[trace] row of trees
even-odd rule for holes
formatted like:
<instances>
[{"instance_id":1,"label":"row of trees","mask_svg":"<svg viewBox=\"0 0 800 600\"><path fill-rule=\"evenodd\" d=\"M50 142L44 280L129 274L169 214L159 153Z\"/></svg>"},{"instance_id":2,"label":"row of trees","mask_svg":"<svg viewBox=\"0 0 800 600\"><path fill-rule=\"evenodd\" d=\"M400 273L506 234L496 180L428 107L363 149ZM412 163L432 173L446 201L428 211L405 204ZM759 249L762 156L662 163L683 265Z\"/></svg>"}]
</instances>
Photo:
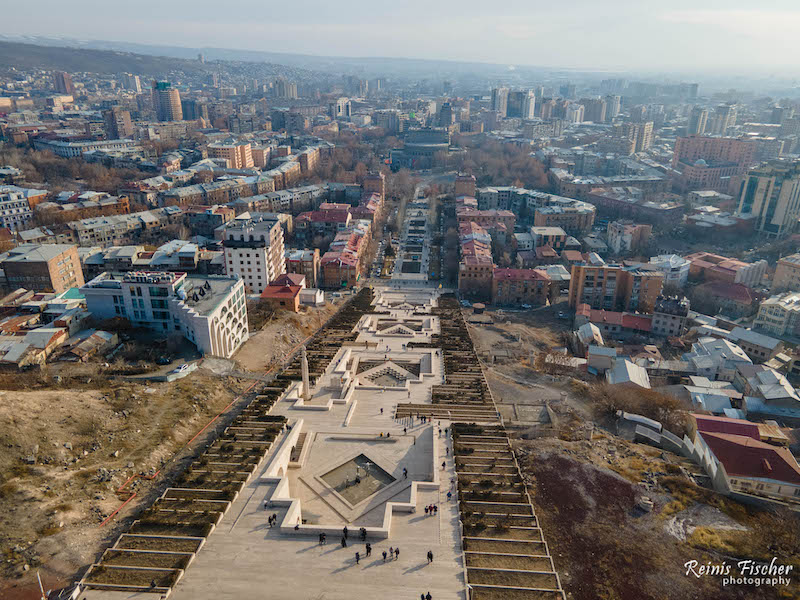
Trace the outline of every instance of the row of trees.
<instances>
[{"instance_id":1,"label":"row of trees","mask_svg":"<svg viewBox=\"0 0 800 600\"><path fill-rule=\"evenodd\" d=\"M10 164L23 171L27 181L33 183L47 183L49 189L55 192L79 189L79 183L92 190L113 193L127 181L145 178L149 175L136 169L123 169L109 168L99 164L86 162L79 158L64 159L49 152L18 148L0 150L0 164Z\"/></svg>"}]
</instances>

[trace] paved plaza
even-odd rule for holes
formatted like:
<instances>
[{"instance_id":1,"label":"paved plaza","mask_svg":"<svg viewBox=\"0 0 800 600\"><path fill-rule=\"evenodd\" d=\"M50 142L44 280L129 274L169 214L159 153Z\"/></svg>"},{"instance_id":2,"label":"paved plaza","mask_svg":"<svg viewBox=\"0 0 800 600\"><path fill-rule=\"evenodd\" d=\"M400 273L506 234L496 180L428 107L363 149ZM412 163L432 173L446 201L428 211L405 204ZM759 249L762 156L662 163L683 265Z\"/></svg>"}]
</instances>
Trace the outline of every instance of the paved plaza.
<instances>
[{"instance_id":1,"label":"paved plaza","mask_svg":"<svg viewBox=\"0 0 800 600\"><path fill-rule=\"evenodd\" d=\"M342 348L323 375L310 383L308 396L304 398L301 381L271 411L286 416L292 428L265 459L263 468L245 487L170 596L182 600L261 598L265 599L416 598L429 592L435 600L465 598L464 570L456 504L445 497L455 476L446 435L439 435L439 422L423 424L419 419L394 420L394 408L400 402L428 403L431 385L442 383L442 360L435 349L407 350L408 342L428 342L439 326L434 317L412 314L434 304L435 292L422 290L410 292L390 291L377 295L376 303L383 315L367 315L359 324L359 335L352 347ZM374 488L350 492L356 478L366 478ZM365 527L373 551L368 558L359 531ZM382 552L399 547L399 557L384 562ZM341 546L343 527L348 526L348 547ZM435 504L438 510L433 516L427 515L424 507ZM319 545L319 532L326 532L327 544ZM371 481L370 468L381 477L381 482ZM268 525L268 516L278 515L274 528ZM427 551L433 552L434 562L428 565ZM351 487L341 488L343 474ZM356 551L362 556L358 565L355 560Z\"/></svg>"}]
</instances>

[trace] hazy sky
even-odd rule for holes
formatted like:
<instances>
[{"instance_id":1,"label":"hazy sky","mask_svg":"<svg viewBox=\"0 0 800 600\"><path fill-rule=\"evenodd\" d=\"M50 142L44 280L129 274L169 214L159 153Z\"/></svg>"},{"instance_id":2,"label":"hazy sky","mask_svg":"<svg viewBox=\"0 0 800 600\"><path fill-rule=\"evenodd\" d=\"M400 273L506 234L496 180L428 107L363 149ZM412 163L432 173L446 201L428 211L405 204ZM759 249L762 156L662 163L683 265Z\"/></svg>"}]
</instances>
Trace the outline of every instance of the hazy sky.
<instances>
[{"instance_id":1,"label":"hazy sky","mask_svg":"<svg viewBox=\"0 0 800 600\"><path fill-rule=\"evenodd\" d=\"M141 0L126 3L121 0L31 0L23 2L0 0L4 23L3 33L75 37L197 47L204 46L343 56L381 56L443 59L604 69L657 69L751 71L765 66L771 71L799 70L797 34L800 30L800 0L675 0L660 2L649 0L403 0L392 2L381 0Z\"/></svg>"}]
</instances>

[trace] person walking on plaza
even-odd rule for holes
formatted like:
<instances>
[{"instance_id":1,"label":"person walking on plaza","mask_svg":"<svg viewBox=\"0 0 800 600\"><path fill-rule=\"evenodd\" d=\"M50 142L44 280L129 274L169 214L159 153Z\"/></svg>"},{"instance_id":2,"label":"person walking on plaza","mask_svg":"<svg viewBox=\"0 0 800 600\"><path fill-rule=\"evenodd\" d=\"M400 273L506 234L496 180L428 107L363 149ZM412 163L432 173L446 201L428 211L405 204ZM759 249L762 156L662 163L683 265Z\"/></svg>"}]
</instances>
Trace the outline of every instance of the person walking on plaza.
<instances>
[{"instance_id":1,"label":"person walking on plaza","mask_svg":"<svg viewBox=\"0 0 800 600\"><path fill-rule=\"evenodd\" d=\"M366 549L366 557L370 557L372 548L370 543L366 543L365 547Z\"/></svg>"},{"instance_id":2,"label":"person walking on plaza","mask_svg":"<svg viewBox=\"0 0 800 600\"><path fill-rule=\"evenodd\" d=\"M382 553L383 559L384 564L386 562L387 554L386 550L385 549Z\"/></svg>"},{"instance_id":3,"label":"person walking on plaza","mask_svg":"<svg viewBox=\"0 0 800 600\"><path fill-rule=\"evenodd\" d=\"M346 540L348 537L348 530L347 526L344 526L343 529L343 535Z\"/></svg>"},{"instance_id":4,"label":"person walking on plaza","mask_svg":"<svg viewBox=\"0 0 800 600\"><path fill-rule=\"evenodd\" d=\"M429 564L433 562L433 554L431 550L430 549L427 553L427 557L428 563Z\"/></svg>"},{"instance_id":5,"label":"person walking on plaza","mask_svg":"<svg viewBox=\"0 0 800 600\"><path fill-rule=\"evenodd\" d=\"M408 472L407 468L404 467L403 469L403 473L404 479L407 479Z\"/></svg>"},{"instance_id":6,"label":"person walking on plaza","mask_svg":"<svg viewBox=\"0 0 800 600\"><path fill-rule=\"evenodd\" d=\"M400 551L398 546L396 549L395 547L395 559L396 561L399 557L399 555Z\"/></svg>"},{"instance_id":7,"label":"person walking on plaza","mask_svg":"<svg viewBox=\"0 0 800 600\"><path fill-rule=\"evenodd\" d=\"M430 592L428 592L425 597L425 600L432 600L432 596L431 596Z\"/></svg>"},{"instance_id":8,"label":"person walking on plaza","mask_svg":"<svg viewBox=\"0 0 800 600\"><path fill-rule=\"evenodd\" d=\"M355 559L357 566L360 562L360 554L359 552L355 552Z\"/></svg>"},{"instance_id":9,"label":"person walking on plaza","mask_svg":"<svg viewBox=\"0 0 800 600\"><path fill-rule=\"evenodd\" d=\"M342 537L341 540L341 547L346 548L347 546L347 541L345 537Z\"/></svg>"}]
</instances>

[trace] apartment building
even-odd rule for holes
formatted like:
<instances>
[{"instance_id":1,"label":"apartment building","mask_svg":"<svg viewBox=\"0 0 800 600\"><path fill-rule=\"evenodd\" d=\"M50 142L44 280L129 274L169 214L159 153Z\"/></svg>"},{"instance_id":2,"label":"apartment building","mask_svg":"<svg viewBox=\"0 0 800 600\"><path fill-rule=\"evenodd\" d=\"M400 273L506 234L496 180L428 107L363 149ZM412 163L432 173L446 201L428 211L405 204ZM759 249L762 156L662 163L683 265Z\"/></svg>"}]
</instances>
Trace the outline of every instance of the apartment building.
<instances>
[{"instance_id":1,"label":"apartment building","mask_svg":"<svg viewBox=\"0 0 800 600\"><path fill-rule=\"evenodd\" d=\"M298 238L311 242L315 236L328 237L334 237L338 232L348 229L351 223L350 205L341 203L322 203L316 211L302 213L295 218L295 231Z\"/></svg>"},{"instance_id":2,"label":"apartment building","mask_svg":"<svg viewBox=\"0 0 800 600\"><path fill-rule=\"evenodd\" d=\"M682 288L687 284L690 270L691 262L684 258L674 254L669 255L659 255L650 258L649 267L657 269L663 273L665 278L664 285L673 285Z\"/></svg>"},{"instance_id":3,"label":"apartment building","mask_svg":"<svg viewBox=\"0 0 800 600\"><path fill-rule=\"evenodd\" d=\"M234 209L227 206L216 205L212 206L191 206L186 208L184 212L188 225L192 231L193 235L198 235L213 238L215 234L216 229L225 225L235 218L235 214Z\"/></svg>"},{"instance_id":4,"label":"apartment building","mask_svg":"<svg viewBox=\"0 0 800 600\"><path fill-rule=\"evenodd\" d=\"M474 197L476 192L476 179L474 175L460 174L455 178L454 190L454 194L456 197L461 196L467 196Z\"/></svg>"},{"instance_id":5,"label":"apartment building","mask_svg":"<svg viewBox=\"0 0 800 600\"><path fill-rule=\"evenodd\" d=\"M320 256L319 247L312 250L306 249L288 250L285 255L286 271L287 273L304 275L307 285L311 288L316 288L320 286L321 257Z\"/></svg>"},{"instance_id":6,"label":"apartment building","mask_svg":"<svg viewBox=\"0 0 800 600\"><path fill-rule=\"evenodd\" d=\"M630 221L612 221L607 228L607 242L609 247L614 254L619 254L629 252L635 252L644 249L649 242L652 232L652 225L646 224L636 224Z\"/></svg>"},{"instance_id":7,"label":"apartment building","mask_svg":"<svg viewBox=\"0 0 800 600\"><path fill-rule=\"evenodd\" d=\"M588 304L591 308L621 311L637 311L647 313L652 313L657 298L661 293L664 277L661 272L640 269L635 267L624 267L617 265L597 265L580 264L572 266L569 294L569 306L574 309L581 304Z\"/></svg>"},{"instance_id":8,"label":"apartment building","mask_svg":"<svg viewBox=\"0 0 800 600\"><path fill-rule=\"evenodd\" d=\"M490 209L486 210L478 210L465 206L459 206L456 210L456 215L459 225L463 223L470 222L476 223L491 233L495 233L504 236L513 234L516 219L515 215L511 211L507 210Z\"/></svg>"},{"instance_id":9,"label":"apartment building","mask_svg":"<svg viewBox=\"0 0 800 600\"><path fill-rule=\"evenodd\" d=\"M134 240L140 233L166 225L180 223L183 219L183 211L177 207L165 207L156 209L123 215L114 215L85 219L68 223L62 235L65 239L69 238L81 247L124 245Z\"/></svg>"},{"instance_id":10,"label":"apartment building","mask_svg":"<svg viewBox=\"0 0 800 600\"><path fill-rule=\"evenodd\" d=\"M653 318L651 324L651 332L656 335L665 336L680 336L684 333L690 307L689 299L684 298L659 296L656 300L653 311Z\"/></svg>"},{"instance_id":11,"label":"apartment building","mask_svg":"<svg viewBox=\"0 0 800 600\"><path fill-rule=\"evenodd\" d=\"M672 161L673 168L679 168L681 163L692 164L699 160L703 160L710 164L725 163L732 163L739 168L738 174L742 174L753 164L756 145L751 141L744 139L709 136L692 135L685 137L677 137L675 144Z\"/></svg>"},{"instance_id":12,"label":"apartment building","mask_svg":"<svg viewBox=\"0 0 800 600\"><path fill-rule=\"evenodd\" d=\"M3 271L6 287L13 289L23 288L40 292L50 292L61 293L72 287L81 287L85 282L76 245L58 244L23 244L0 256L0 267Z\"/></svg>"},{"instance_id":13,"label":"apartment building","mask_svg":"<svg viewBox=\"0 0 800 600\"><path fill-rule=\"evenodd\" d=\"M498 305L512 305L529 304L533 306L543 306L554 301L558 294L558 286L554 285L546 271L539 269L494 268L492 276L492 303Z\"/></svg>"},{"instance_id":14,"label":"apartment building","mask_svg":"<svg viewBox=\"0 0 800 600\"><path fill-rule=\"evenodd\" d=\"M242 279L248 294L261 294L270 282L286 272L284 253L284 243L283 230L279 219L256 217L236 219L227 223L222 231L226 273L231 276L235 275Z\"/></svg>"},{"instance_id":15,"label":"apartment building","mask_svg":"<svg viewBox=\"0 0 800 600\"><path fill-rule=\"evenodd\" d=\"M157 120L162 122L179 121L183 120L183 115L179 91L171 86L170 82L164 81L158 82L153 80L151 90L151 95L153 107Z\"/></svg>"},{"instance_id":16,"label":"apartment building","mask_svg":"<svg viewBox=\"0 0 800 600\"><path fill-rule=\"evenodd\" d=\"M530 235L532 239L532 244L531 249L535 249L547 246L557 251L561 251L565 247L568 237L567 233L560 227L531 226L530 231Z\"/></svg>"},{"instance_id":17,"label":"apartment building","mask_svg":"<svg viewBox=\"0 0 800 600\"><path fill-rule=\"evenodd\" d=\"M25 228L33 219L33 214L30 204L23 193L15 191L0 192L0 227L6 228L12 230L20 230Z\"/></svg>"},{"instance_id":18,"label":"apartment building","mask_svg":"<svg viewBox=\"0 0 800 600\"><path fill-rule=\"evenodd\" d=\"M773 292L794 291L800 291L800 253L796 253L779 259L776 266L771 288Z\"/></svg>"},{"instance_id":19,"label":"apartment building","mask_svg":"<svg viewBox=\"0 0 800 600\"><path fill-rule=\"evenodd\" d=\"M800 293L794 292L788 292L773 296L761 302L754 322L753 327L775 336L795 336L800 335Z\"/></svg>"},{"instance_id":20,"label":"apartment building","mask_svg":"<svg viewBox=\"0 0 800 600\"><path fill-rule=\"evenodd\" d=\"M249 331L246 307L244 281L238 278L215 276L190 276L185 273L135 271L123 274L103 273L81 287L81 292L85 297L88 311L97 319L125 318L136 328L145 328L167 336L178 333L194 344L203 354L228 358L248 339Z\"/></svg>"},{"instance_id":21,"label":"apartment building","mask_svg":"<svg viewBox=\"0 0 800 600\"><path fill-rule=\"evenodd\" d=\"M536 207L534 214L534 225L542 227L560 227L571 235L579 235L589 232L593 225L596 212L595 207L588 203L575 200L567 202L554 198L549 206Z\"/></svg>"},{"instance_id":22,"label":"apartment building","mask_svg":"<svg viewBox=\"0 0 800 600\"><path fill-rule=\"evenodd\" d=\"M788 162L776 161L749 171L743 184L737 213L756 215L754 229L767 237L776 238L784 236L795 231L800 217L800 161Z\"/></svg>"},{"instance_id":23,"label":"apartment building","mask_svg":"<svg viewBox=\"0 0 800 600\"><path fill-rule=\"evenodd\" d=\"M254 168L254 162L250 143L241 143L233 139L213 143L208 145L208 151L209 157L226 160L227 167L237 169Z\"/></svg>"}]
</instances>

